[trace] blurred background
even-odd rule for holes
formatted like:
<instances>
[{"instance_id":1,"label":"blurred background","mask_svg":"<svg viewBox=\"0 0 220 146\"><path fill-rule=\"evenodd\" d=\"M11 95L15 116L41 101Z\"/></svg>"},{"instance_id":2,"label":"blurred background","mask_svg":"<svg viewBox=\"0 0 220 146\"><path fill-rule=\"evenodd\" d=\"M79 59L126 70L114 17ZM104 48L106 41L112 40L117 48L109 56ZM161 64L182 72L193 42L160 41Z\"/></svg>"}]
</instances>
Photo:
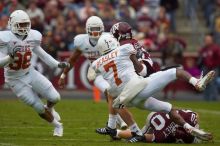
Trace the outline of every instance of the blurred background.
<instances>
[{"instance_id":1,"label":"blurred background","mask_svg":"<svg viewBox=\"0 0 220 146\"><path fill-rule=\"evenodd\" d=\"M120 21L127 21L133 28L133 34L150 53L153 59L155 68L162 69L168 66L180 65L191 74L199 78L203 70L204 74L209 70L215 70L217 75L213 82L211 82L204 93L197 93L194 88L186 82L178 80L170 84L161 92L156 95L163 99L188 100L204 100L208 101L219 100L220 82L219 72L220 62L220 0L1 0L0 5L0 31L7 30L7 24L8 18L11 12L17 9L25 10L29 15L31 19L32 28L40 31L43 35L42 46L50 55L59 60L66 60L70 55L74 46L73 39L77 34L85 33L85 23L88 17L95 15L101 17L104 23L106 32L108 32L113 24ZM93 96L92 87L92 83L87 80L86 76L89 63L84 57L81 57L73 70L68 75L66 83L66 88L59 90L64 97L75 98L90 98ZM58 89L57 82L60 70L52 70L35 56L33 63L38 70L50 79ZM3 69L0 69L0 97L14 97L10 90L4 85Z\"/></svg>"}]
</instances>

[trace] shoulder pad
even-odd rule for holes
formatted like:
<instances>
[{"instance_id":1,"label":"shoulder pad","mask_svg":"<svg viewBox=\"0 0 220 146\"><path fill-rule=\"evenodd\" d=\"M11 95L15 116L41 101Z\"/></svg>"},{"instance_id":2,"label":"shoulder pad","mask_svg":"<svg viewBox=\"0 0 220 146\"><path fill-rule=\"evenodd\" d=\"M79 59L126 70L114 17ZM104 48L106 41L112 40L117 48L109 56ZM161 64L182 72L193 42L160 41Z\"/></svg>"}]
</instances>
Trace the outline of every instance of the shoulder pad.
<instances>
[{"instance_id":1,"label":"shoulder pad","mask_svg":"<svg viewBox=\"0 0 220 146\"><path fill-rule=\"evenodd\" d=\"M39 46L41 44L42 36L42 35L39 31L31 29L29 34L30 36L29 40L28 38L29 43L33 45L34 46Z\"/></svg>"},{"instance_id":2,"label":"shoulder pad","mask_svg":"<svg viewBox=\"0 0 220 146\"><path fill-rule=\"evenodd\" d=\"M42 35L39 31L31 29L30 32L31 37L35 40L41 41L42 39Z\"/></svg>"},{"instance_id":3,"label":"shoulder pad","mask_svg":"<svg viewBox=\"0 0 220 146\"><path fill-rule=\"evenodd\" d=\"M84 43L85 43L86 38L89 37L88 34L80 34L76 36L75 35L74 42L74 48L80 48L80 46Z\"/></svg>"}]
</instances>

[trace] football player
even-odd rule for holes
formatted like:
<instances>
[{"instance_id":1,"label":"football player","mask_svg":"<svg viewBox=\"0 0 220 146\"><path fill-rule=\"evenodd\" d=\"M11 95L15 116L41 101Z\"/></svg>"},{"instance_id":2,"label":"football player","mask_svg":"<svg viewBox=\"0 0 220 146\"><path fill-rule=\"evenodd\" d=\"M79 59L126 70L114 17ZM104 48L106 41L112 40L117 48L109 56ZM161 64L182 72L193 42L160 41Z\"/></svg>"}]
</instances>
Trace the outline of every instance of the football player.
<instances>
[{"instance_id":1,"label":"football player","mask_svg":"<svg viewBox=\"0 0 220 146\"><path fill-rule=\"evenodd\" d=\"M103 78L108 82L111 88L108 88L108 92L111 96L115 98L112 106L115 108L122 108L125 106L134 106L142 109L146 109L154 111L162 111L169 114L170 118L176 123L181 126L190 133L201 138L210 139L210 133L206 133L188 124L175 110L170 103L160 101L150 96L155 93L159 91L169 83L177 79L184 79L194 86L197 90L201 91L204 90L209 81L213 79L215 72L211 71L205 76L199 79L191 76L190 74L183 70L175 68L169 69L164 71L160 71L152 74L149 77L145 78L137 75L136 72L140 75L144 76L142 73L145 68L144 64L140 63L136 57L137 52L132 45L128 44L123 45L119 47L119 42L114 38L110 35L104 35L99 38L98 43L98 48L102 56L92 63L93 68L97 74L102 74ZM143 140L143 135L134 135L128 142L134 142Z\"/></svg>"},{"instance_id":2,"label":"football player","mask_svg":"<svg viewBox=\"0 0 220 146\"><path fill-rule=\"evenodd\" d=\"M60 122L60 117L58 113L54 110L54 106L60 99L60 95L48 79L38 72L34 68L31 63L32 57L33 52L47 64L51 67L56 68L56 67L63 68L67 67L70 65L65 62L58 62L43 50L40 45L42 38L42 34L36 30L31 29L31 22L29 17L26 12L21 10L17 10L11 13L8 23L11 30L1 31L0 34L0 57L1 55L0 63L0 67L4 67L4 74L6 83L21 101L30 106L44 119L50 123L55 127L53 135L56 136L63 136L63 126ZM40 100L39 95L47 99L47 105L44 105L42 101Z\"/></svg>"},{"instance_id":3,"label":"football player","mask_svg":"<svg viewBox=\"0 0 220 146\"><path fill-rule=\"evenodd\" d=\"M150 57L150 54L144 48L137 40L133 39L132 30L131 26L126 22L119 22L115 24L112 27L110 31L113 36L119 41L120 45L129 44L133 45L134 48L137 52L136 56L140 62L145 64L146 68L143 69L142 73L145 78L156 71L153 67L153 62ZM120 114L125 114L120 116L126 116L126 119L123 119L128 125L134 131L141 131L132 117L132 115L127 109L126 112L121 111L123 112ZM110 125L112 126L107 125L109 126L102 128L97 128L96 131L97 133L107 135L111 129L115 129L117 127ZM109 103L108 101L109 106L112 106L111 99L108 99ZM117 121L114 121L109 118L109 120L111 123L115 123ZM127 121L127 120L129 116L131 121ZM117 112L122 112L120 111L119 111Z\"/></svg>"},{"instance_id":4,"label":"football player","mask_svg":"<svg viewBox=\"0 0 220 146\"><path fill-rule=\"evenodd\" d=\"M63 88L65 84L65 79L67 74L71 69L82 54L84 56L91 62L92 62L101 56L97 48L97 42L100 36L106 34L104 31L104 26L102 21L99 17L95 16L92 16L87 19L86 24L86 34L80 34L74 37L74 51L70 57L68 62L70 63L70 68L65 68L61 75L59 80L58 83L61 88ZM99 76L94 77L94 71L90 66L88 70L87 76L90 81L94 80L94 85L100 89L106 96L107 97L108 95L104 92L110 87L107 81L103 79L102 75L97 75ZM122 120L120 116L116 114L115 110L110 105L109 108L109 115L108 126L112 128L112 121L117 120L119 124L122 128L126 128L127 124Z\"/></svg>"},{"instance_id":5,"label":"football player","mask_svg":"<svg viewBox=\"0 0 220 146\"><path fill-rule=\"evenodd\" d=\"M146 124L142 129L144 136L143 142L152 143L152 142L157 143L197 143L201 141L194 136L186 132L183 127L180 126L174 123L170 118L168 114L161 112L152 112L147 116L146 123ZM192 111L188 110L177 110L177 111L181 116L187 122L194 127L200 128L199 127L199 119L198 114ZM109 136L116 138L122 138L127 139L132 137L131 131L129 130L119 130L119 129L112 131Z\"/></svg>"}]
</instances>

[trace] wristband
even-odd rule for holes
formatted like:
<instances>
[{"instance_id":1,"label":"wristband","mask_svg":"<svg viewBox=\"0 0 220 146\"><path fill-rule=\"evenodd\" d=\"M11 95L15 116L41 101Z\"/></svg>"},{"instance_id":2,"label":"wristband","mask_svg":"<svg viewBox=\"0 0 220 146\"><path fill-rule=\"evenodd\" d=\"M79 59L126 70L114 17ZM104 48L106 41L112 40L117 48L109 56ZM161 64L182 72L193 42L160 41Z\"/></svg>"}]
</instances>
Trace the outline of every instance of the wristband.
<instances>
[{"instance_id":1,"label":"wristband","mask_svg":"<svg viewBox=\"0 0 220 146\"><path fill-rule=\"evenodd\" d=\"M66 76L63 72L60 77L62 79L64 79Z\"/></svg>"}]
</instances>

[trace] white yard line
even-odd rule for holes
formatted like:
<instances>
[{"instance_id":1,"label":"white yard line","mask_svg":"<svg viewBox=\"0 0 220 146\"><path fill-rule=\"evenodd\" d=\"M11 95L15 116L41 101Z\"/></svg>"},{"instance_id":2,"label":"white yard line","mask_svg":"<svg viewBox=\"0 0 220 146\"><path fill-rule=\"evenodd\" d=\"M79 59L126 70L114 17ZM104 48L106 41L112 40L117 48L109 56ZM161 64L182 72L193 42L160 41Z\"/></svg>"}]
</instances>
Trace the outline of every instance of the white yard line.
<instances>
[{"instance_id":1,"label":"white yard line","mask_svg":"<svg viewBox=\"0 0 220 146\"><path fill-rule=\"evenodd\" d=\"M18 126L20 127L14 126L0 126L0 129L15 129L13 128L18 129L50 129L54 127L47 127L41 126L43 127L38 126L34 127L35 126L23 126L25 127ZM65 127L65 129L77 129L81 130L90 129L95 129L98 127L69 127L71 128Z\"/></svg>"},{"instance_id":2,"label":"white yard line","mask_svg":"<svg viewBox=\"0 0 220 146\"><path fill-rule=\"evenodd\" d=\"M19 146L11 143L0 143L0 146Z\"/></svg>"},{"instance_id":3,"label":"white yard line","mask_svg":"<svg viewBox=\"0 0 220 146\"><path fill-rule=\"evenodd\" d=\"M202 113L207 113L216 115L220 115L220 111L212 110L198 109L196 109L194 110Z\"/></svg>"},{"instance_id":4,"label":"white yard line","mask_svg":"<svg viewBox=\"0 0 220 146\"><path fill-rule=\"evenodd\" d=\"M35 138L37 139L33 138L24 138L21 140L26 141L73 141L88 142L109 142L109 140L104 140L96 139L98 140L94 139L95 140L81 139L67 138L63 138L57 137L56 139L52 138L51 139L47 138ZM20 140L17 138L1 138L4 140ZM9 144L5 146L13 146L15 145L10 145L10 143L2 143L3 144ZM0 142L0 146L1 146L1 144Z\"/></svg>"}]
</instances>

